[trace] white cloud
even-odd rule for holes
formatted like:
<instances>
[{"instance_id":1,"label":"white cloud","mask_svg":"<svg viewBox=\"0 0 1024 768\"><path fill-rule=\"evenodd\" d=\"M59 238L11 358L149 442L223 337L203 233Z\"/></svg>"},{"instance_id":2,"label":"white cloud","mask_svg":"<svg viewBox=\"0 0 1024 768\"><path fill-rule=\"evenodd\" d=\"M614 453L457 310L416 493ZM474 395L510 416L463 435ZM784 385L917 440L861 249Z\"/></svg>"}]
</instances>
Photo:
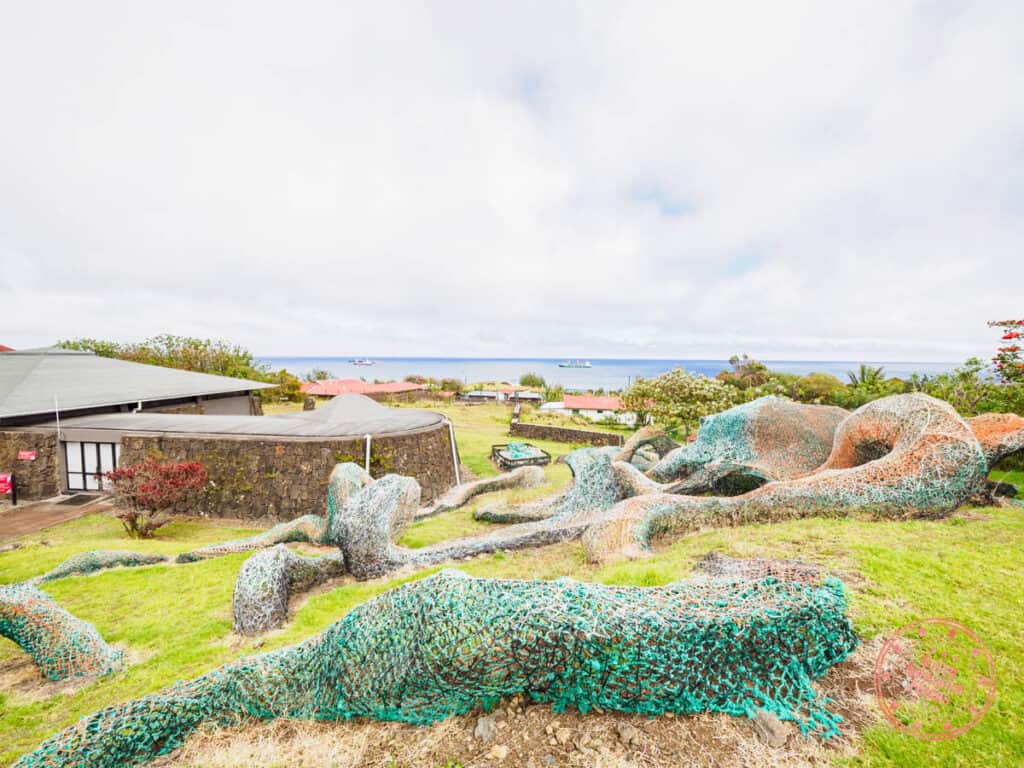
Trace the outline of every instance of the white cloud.
<instances>
[{"instance_id":1,"label":"white cloud","mask_svg":"<svg viewBox=\"0 0 1024 768\"><path fill-rule=\"evenodd\" d=\"M5 107L0 127L0 342L25 347L79 334L132 340L163 331L230 338L260 353L723 357L740 350L765 358L956 359L989 352L995 340L985 320L1020 315L1024 278L1024 101L1017 81L1024 66L1024 33L1014 1L1000 3L604 4L383 3L341 8L340 4L70 3L8 4L0 13L0 87Z\"/></svg>"}]
</instances>

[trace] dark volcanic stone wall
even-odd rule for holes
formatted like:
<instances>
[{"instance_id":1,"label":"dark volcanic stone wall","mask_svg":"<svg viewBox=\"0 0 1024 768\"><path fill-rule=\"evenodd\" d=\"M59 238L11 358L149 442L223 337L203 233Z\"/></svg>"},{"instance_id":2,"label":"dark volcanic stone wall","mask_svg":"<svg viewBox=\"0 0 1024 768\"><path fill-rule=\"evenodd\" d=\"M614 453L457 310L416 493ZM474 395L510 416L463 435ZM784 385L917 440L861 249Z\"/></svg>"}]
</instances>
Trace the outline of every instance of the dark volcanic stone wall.
<instances>
[{"instance_id":1,"label":"dark volcanic stone wall","mask_svg":"<svg viewBox=\"0 0 1024 768\"><path fill-rule=\"evenodd\" d=\"M15 472L19 499L37 499L50 497L60 493L61 480L56 433L24 431L0 431L0 473ZM37 455L35 460L17 460L18 450L35 450ZM10 500L5 494L4 499Z\"/></svg>"},{"instance_id":2,"label":"dark volcanic stone wall","mask_svg":"<svg viewBox=\"0 0 1024 768\"><path fill-rule=\"evenodd\" d=\"M283 438L212 435L136 435L123 435L121 465L136 463L153 454L165 461L200 461L206 466L211 482L193 513L267 521L283 521L306 514L326 514L326 493L328 476L336 463L350 461L364 465L365 445L363 439ZM403 435L375 437L371 440L370 472L375 478L391 473L415 477L421 486L425 503L456 484L448 428L444 425L426 431Z\"/></svg>"},{"instance_id":3,"label":"dark volcanic stone wall","mask_svg":"<svg viewBox=\"0 0 1024 768\"><path fill-rule=\"evenodd\" d=\"M510 426L510 436L549 440L562 442L588 444L595 446L620 446L624 443L621 434L537 424L524 423L513 421Z\"/></svg>"}]
</instances>

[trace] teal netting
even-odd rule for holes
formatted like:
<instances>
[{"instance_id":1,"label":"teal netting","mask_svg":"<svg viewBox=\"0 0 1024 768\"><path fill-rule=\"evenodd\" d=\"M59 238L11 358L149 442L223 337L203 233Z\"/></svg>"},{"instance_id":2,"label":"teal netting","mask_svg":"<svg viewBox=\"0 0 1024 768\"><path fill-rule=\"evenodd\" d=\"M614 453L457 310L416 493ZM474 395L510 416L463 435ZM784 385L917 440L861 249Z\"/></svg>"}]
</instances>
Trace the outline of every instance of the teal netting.
<instances>
[{"instance_id":1,"label":"teal netting","mask_svg":"<svg viewBox=\"0 0 1024 768\"><path fill-rule=\"evenodd\" d=\"M512 581L471 578L449 571L393 590L358 607L320 635L294 647L245 659L141 699L99 711L51 738L16 764L18 768L121 768L172 751L201 723L231 724L244 717L337 720L358 716L427 724L515 693L553 704L557 712L573 705L584 713L594 707L644 714L714 712L750 717L761 707L798 724L805 733L833 736L841 720L815 693L810 684L856 647L841 583L832 579L816 585L767 577L754 580L703 577L659 588L612 587L569 581Z\"/></svg>"},{"instance_id":2,"label":"teal netting","mask_svg":"<svg viewBox=\"0 0 1024 768\"><path fill-rule=\"evenodd\" d=\"M324 518L317 515L305 515L293 520L281 523L258 535L208 546L177 555L177 563L186 563L209 558L270 547L278 543L299 542L317 543L323 539L325 528Z\"/></svg>"},{"instance_id":3,"label":"teal netting","mask_svg":"<svg viewBox=\"0 0 1024 768\"><path fill-rule=\"evenodd\" d=\"M323 557L307 557L293 553L280 543L272 548L256 553L243 564L236 581L232 602L235 632L250 636L280 626L287 616L289 596L293 592L303 592L330 578L342 575L345 570L343 557L340 553Z\"/></svg>"},{"instance_id":4,"label":"teal netting","mask_svg":"<svg viewBox=\"0 0 1024 768\"><path fill-rule=\"evenodd\" d=\"M168 556L127 551L113 551L98 550L75 554L50 571L37 578L38 582L46 582L70 576L90 574L116 567L135 567L163 562L169 559Z\"/></svg>"},{"instance_id":5,"label":"teal netting","mask_svg":"<svg viewBox=\"0 0 1024 768\"><path fill-rule=\"evenodd\" d=\"M31 656L43 675L52 681L74 676L106 675L120 668L123 654L107 645L94 626L75 617L61 607L46 594L31 584L23 583L0 587L0 635L16 643Z\"/></svg>"},{"instance_id":6,"label":"teal netting","mask_svg":"<svg viewBox=\"0 0 1024 768\"><path fill-rule=\"evenodd\" d=\"M508 458L516 460L530 458L534 458L544 455L541 451L533 446L528 444L516 442L509 442L501 452Z\"/></svg>"}]
</instances>

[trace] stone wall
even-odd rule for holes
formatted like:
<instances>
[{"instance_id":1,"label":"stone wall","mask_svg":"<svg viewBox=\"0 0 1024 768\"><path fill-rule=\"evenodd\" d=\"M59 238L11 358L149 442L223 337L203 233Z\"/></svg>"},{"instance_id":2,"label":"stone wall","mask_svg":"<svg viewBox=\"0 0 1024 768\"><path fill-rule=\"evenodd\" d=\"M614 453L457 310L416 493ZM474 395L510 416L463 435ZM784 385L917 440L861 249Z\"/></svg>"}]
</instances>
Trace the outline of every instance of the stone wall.
<instances>
[{"instance_id":1,"label":"stone wall","mask_svg":"<svg viewBox=\"0 0 1024 768\"><path fill-rule=\"evenodd\" d=\"M326 514L326 493L328 476L336 463L350 461L363 465L365 458L365 442L361 439L240 437L217 435L129 435L122 436L121 465L136 463L153 454L166 461L200 461L206 466L211 483L193 512L222 517L233 517L264 521L283 521L305 514ZM375 477L393 473L415 477L421 486L425 503L454 485L455 478L448 427L444 425L426 431L402 435L374 437L371 441L370 472Z\"/></svg>"},{"instance_id":2,"label":"stone wall","mask_svg":"<svg viewBox=\"0 0 1024 768\"><path fill-rule=\"evenodd\" d=\"M61 475L56 434L52 432L12 431L0 430L0 473L14 472L16 476L18 498L23 500L46 498L57 495L61 489ZM18 450L33 450L37 453L35 460L17 460Z\"/></svg>"},{"instance_id":3,"label":"stone wall","mask_svg":"<svg viewBox=\"0 0 1024 768\"><path fill-rule=\"evenodd\" d=\"M520 437L571 443L582 443L597 446L622 446L623 438L621 434L537 424L533 424L513 421L510 426L510 435Z\"/></svg>"}]
</instances>

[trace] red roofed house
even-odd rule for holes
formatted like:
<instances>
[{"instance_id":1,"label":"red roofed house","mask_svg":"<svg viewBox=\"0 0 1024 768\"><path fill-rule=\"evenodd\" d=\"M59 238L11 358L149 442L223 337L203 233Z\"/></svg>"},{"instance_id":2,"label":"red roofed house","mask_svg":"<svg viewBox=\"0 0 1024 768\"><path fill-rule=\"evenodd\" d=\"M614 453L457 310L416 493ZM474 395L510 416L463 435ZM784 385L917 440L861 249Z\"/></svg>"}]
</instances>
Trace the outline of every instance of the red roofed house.
<instances>
[{"instance_id":1,"label":"red roofed house","mask_svg":"<svg viewBox=\"0 0 1024 768\"><path fill-rule=\"evenodd\" d=\"M301 387L302 392L309 395L324 397L332 397L344 394L361 394L377 401L400 398L412 398L416 392L427 390L427 385L408 382L369 383L358 379L333 379L304 383Z\"/></svg>"},{"instance_id":2,"label":"red roofed house","mask_svg":"<svg viewBox=\"0 0 1024 768\"><path fill-rule=\"evenodd\" d=\"M586 395L572 395L566 394L562 403L546 403L540 410L561 410L596 421L601 421L611 419L619 423L631 426L636 425L637 416L635 412L624 409L621 399L615 395L604 396Z\"/></svg>"},{"instance_id":3,"label":"red roofed house","mask_svg":"<svg viewBox=\"0 0 1024 768\"><path fill-rule=\"evenodd\" d=\"M4 352L8 352L15 351L14 349L1 344L0 345L0 353Z\"/></svg>"}]
</instances>

